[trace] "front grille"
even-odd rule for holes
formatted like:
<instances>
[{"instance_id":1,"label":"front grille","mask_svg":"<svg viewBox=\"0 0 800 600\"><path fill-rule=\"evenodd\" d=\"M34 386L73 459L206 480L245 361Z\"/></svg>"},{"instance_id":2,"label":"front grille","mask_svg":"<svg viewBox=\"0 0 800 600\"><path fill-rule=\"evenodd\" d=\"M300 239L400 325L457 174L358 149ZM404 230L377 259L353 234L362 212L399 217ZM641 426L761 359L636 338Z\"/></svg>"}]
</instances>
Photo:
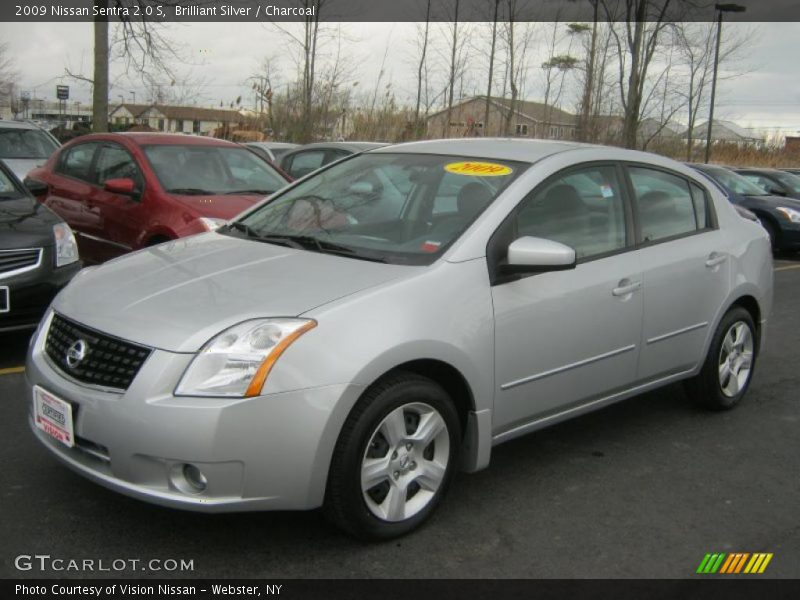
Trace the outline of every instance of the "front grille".
<instances>
[{"instance_id":1,"label":"front grille","mask_svg":"<svg viewBox=\"0 0 800 600\"><path fill-rule=\"evenodd\" d=\"M0 275L25 270L29 270L38 266L41 258L42 248L33 249L0 250Z\"/></svg>"},{"instance_id":2,"label":"front grille","mask_svg":"<svg viewBox=\"0 0 800 600\"><path fill-rule=\"evenodd\" d=\"M54 313L47 336L45 350L50 359L67 375L81 382L124 391L128 388L143 364L150 354L152 349L109 336L78 324ZM73 367L67 362L67 352L78 340L83 340L85 351L82 360L73 359Z\"/></svg>"}]
</instances>

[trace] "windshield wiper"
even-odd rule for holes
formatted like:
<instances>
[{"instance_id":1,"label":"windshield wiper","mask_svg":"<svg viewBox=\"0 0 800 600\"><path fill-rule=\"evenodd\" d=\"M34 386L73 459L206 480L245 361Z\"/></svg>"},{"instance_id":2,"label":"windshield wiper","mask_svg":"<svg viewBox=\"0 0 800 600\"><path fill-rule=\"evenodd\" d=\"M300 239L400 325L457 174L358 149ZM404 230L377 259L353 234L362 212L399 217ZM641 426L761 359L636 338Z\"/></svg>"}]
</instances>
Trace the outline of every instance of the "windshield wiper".
<instances>
[{"instance_id":1,"label":"windshield wiper","mask_svg":"<svg viewBox=\"0 0 800 600\"><path fill-rule=\"evenodd\" d=\"M214 195L218 193L216 192L198 188L172 188L165 190L169 193L181 194L186 195Z\"/></svg>"},{"instance_id":2,"label":"windshield wiper","mask_svg":"<svg viewBox=\"0 0 800 600\"><path fill-rule=\"evenodd\" d=\"M275 192L275 190L255 189L246 189L244 190L237 190L226 192L222 195L235 195L246 194L265 195L269 195Z\"/></svg>"},{"instance_id":3,"label":"windshield wiper","mask_svg":"<svg viewBox=\"0 0 800 600\"><path fill-rule=\"evenodd\" d=\"M250 238L257 241L285 246L297 249L302 249L325 253L341 255L361 260L386 263L384 258L360 254L355 249L345 246L321 240L315 237L306 235L273 234L269 235L261 235L248 225L242 222L234 221L227 225L228 230L235 229L244 233Z\"/></svg>"},{"instance_id":4,"label":"windshield wiper","mask_svg":"<svg viewBox=\"0 0 800 600\"><path fill-rule=\"evenodd\" d=\"M319 252L342 255L357 259L378 262L386 262L384 258L362 254L350 247L321 240L312 236L284 236L301 244L308 249L314 249Z\"/></svg>"}]
</instances>

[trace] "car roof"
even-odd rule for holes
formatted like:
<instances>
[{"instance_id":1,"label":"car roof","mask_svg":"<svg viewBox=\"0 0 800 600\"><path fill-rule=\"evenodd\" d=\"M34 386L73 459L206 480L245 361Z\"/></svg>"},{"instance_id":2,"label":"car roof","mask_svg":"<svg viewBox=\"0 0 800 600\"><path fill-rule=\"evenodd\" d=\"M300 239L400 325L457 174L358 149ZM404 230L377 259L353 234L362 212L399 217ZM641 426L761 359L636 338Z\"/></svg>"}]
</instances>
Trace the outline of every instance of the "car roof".
<instances>
[{"instance_id":1,"label":"car roof","mask_svg":"<svg viewBox=\"0 0 800 600\"><path fill-rule=\"evenodd\" d=\"M116 139L126 139L138 145L194 145L217 146L226 146L239 147L239 145L232 142L220 139L203 136L154 132L113 132L111 133L103 133L89 134L75 138L75 140L86 141L90 141L94 139L111 140Z\"/></svg>"},{"instance_id":2,"label":"car roof","mask_svg":"<svg viewBox=\"0 0 800 600\"><path fill-rule=\"evenodd\" d=\"M244 145L251 146L255 146L269 149L274 148L296 148L300 146L299 144L284 142L261 142L258 141L254 142L245 142Z\"/></svg>"},{"instance_id":3,"label":"car roof","mask_svg":"<svg viewBox=\"0 0 800 600\"><path fill-rule=\"evenodd\" d=\"M435 154L478 157L490 159L523 161L533 163L551 155L570 150L586 148L602 148L602 146L572 142L511 138L454 138L403 143L379 150L376 152L402 152L426 154Z\"/></svg>"},{"instance_id":4,"label":"car roof","mask_svg":"<svg viewBox=\"0 0 800 600\"><path fill-rule=\"evenodd\" d=\"M23 121L16 121L6 120L0 119L0 128L13 129L38 130L42 132L43 128L34 123Z\"/></svg>"},{"instance_id":5,"label":"car roof","mask_svg":"<svg viewBox=\"0 0 800 600\"><path fill-rule=\"evenodd\" d=\"M319 142L303 145L295 149L295 151L300 151L308 149L340 149L349 150L353 152L360 152L379 148L387 146L387 143L371 142L364 142L355 141L351 142Z\"/></svg>"}]
</instances>

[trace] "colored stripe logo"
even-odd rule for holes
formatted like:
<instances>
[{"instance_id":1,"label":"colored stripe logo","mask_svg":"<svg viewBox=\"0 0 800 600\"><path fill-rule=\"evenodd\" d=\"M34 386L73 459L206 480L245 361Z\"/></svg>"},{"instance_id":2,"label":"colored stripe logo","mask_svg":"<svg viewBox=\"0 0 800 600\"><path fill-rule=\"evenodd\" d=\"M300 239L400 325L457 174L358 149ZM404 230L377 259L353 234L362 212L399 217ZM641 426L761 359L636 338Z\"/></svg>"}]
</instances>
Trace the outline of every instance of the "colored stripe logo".
<instances>
[{"instance_id":1,"label":"colored stripe logo","mask_svg":"<svg viewBox=\"0 0 800 600\"><path fill-rule=\"evenodd\" d=\"M705 555L697 569L696 573L701 574L759 574L764 573L767 566L773 557L773 553L710 553Z\"/></svg>"}]
</instances>

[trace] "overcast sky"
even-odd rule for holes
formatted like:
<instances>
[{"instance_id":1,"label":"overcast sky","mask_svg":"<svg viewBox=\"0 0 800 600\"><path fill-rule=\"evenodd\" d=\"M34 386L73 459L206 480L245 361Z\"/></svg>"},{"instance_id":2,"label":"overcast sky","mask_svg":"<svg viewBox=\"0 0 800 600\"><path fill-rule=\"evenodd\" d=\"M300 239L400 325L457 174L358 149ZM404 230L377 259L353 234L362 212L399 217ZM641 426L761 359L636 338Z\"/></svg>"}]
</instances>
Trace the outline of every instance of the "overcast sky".
<instances>
[{"instance_id":1,"label":"overcast sky","mask_svg":"<svg viewBox=\"0 0 800 600\"><path fill-rule=\"evenodd\" d=\"M726 32L733 34L740 25L753 32L744 57L732 65L748 74L719 82L716 114L722 119L731 119L746 127L780 128L786 133L800 133L800 23L763 23L759 24L726 24ZM270 25L251 23L167 24L165 34L176 41L193 65L182 65L178 69L200 84L195 104L203 106L219 106L220 101L227 104L241 94L244 106L252 106L253 96L246 78L258 72L258 67L265 56L273 56L278 67L277 76L285 83L293 78L292 63L288 56L286 38ZM10 53L20 74L20 89L29 91L38 98L54 99L56 83L70 84L72 101L90 102L90 90L87 84L63 77L65 67L90 75L92 62L92 25L88 23L0 23L0 40L8 43ZM416 25L412 23L344 23L342 29L345 39L341 46L351 65L351 82L359 81L361 90L372 89L385 58L384 84L390 80L400 103L410 103L415 91L413 59ZM138 102L147 98L148 92L137 76L124 77L122 64L114 64L112 70L111 102L118 102L120 94L130 101L134 90ZM525 95L528 100L541 100L543 95L536 79L541 75L537 71L526 86ZM467 60L477 65L485 63L485 58L473 50ZM478 90L486 84L476 79L470 84ZM324 52L331 55L335 45L329 44ZM574 107L567 103L562 107L571 111ZM534 59L530 63L537 66L542 60ZM483 72L478 65L476 78ZM435 24L442 29L447 24Z\"/></svg>"}]
</instances>

